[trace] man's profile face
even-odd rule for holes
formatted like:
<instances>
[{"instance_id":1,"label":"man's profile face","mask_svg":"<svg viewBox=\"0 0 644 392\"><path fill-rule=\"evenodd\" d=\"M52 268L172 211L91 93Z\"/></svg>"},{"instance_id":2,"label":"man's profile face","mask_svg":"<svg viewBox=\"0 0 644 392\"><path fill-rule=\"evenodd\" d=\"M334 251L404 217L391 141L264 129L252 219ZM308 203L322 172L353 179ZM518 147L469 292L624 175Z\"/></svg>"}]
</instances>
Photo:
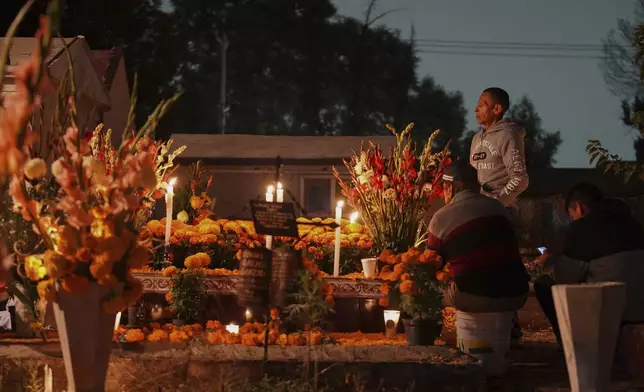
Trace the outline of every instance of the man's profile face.
<instances>
[{"instance_id":1,"label":"man's profile face","mask_svg":"<svg viewBox=\"0 0 644 392\"><path fill-rule=\"evenodd\" d=\"M580 203L574 202L568 207L568 212L571 217L573 220L577 220L585 216L586 214L585 210Z\"/></svg>"},{"instance_id":2,"label":"man's profile face","mask_svg":"<svg viewBox=\"0 0 644 392\"><path fill-rule=\"evenodd\" d=\"M484 125L490 124L500 117L502 109L501 105L497 104L491 94L484 92L480 95L475 111L477 124Z\"/></svg>"}]
</instances>

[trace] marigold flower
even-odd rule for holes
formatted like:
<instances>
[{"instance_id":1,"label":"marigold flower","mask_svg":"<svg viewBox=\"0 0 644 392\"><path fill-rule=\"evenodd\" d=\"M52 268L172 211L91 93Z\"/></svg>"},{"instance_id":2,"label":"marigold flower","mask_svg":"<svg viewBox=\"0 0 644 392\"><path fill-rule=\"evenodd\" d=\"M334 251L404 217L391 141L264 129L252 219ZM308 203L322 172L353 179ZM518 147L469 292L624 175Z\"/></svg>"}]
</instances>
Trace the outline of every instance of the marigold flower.
<instances>
[{"instance_id":1,"label":"marigold flower","mask_svg":"<svg viewBox=\"0 0 644 392\"><path fill-rule=\"evenodd\" d=\"M333 296L329 295L328 294L325 298L325 300L332 308L335 304L335 302Z\"/></svg>"},{"instance_id":2,"label":"marigold flower","mask_svg":"<svg viewBox=\"0 0 644 392\"><path fill-rule=\"evenodd\" d=\"M177 275L178 271L177 267L173 266L171 266L164 268L162 271L162 276L166 278L169 278L174 276Z\"/></svg>"},{"instance_id":3,"label":"marigold flower","mask_svg":"<svg viewBox=\"0 0 644 392\"><path fill-rule=\"evenodd\" d=\"M411 280L409 279L411 278L409 273L403 273L400 278L403 281Z\"/></svg>"},{"instance_id":4,"label":"marigold flower","mask_svg":"<svg viewBox=\"0 0 644 392\"><path fill-rule=\"evenodd\" d=\"M149 230L153 232L155 231L161 227L161 225L160 221L156 220L149 220L146 225Z\"/></svg>"},{"instance_id":5,"label":"marigold flower","mask_svg":"<svg viewBox=\"0 0 644 392\"><path fill-rule=\"evenodd\" d=\"M388 283L382 283L380 288L380 292L384 295L387 295L389 293L390 289L390 287Z\"/></svg>"},{"instance_id":6,"label":"marigold flower","mask_svg":"<svg viewBox=\"0 0 644 392\"><path fill-rule=\"evenodd\" d=\"M437 271L435 275L435 276L438 281L443 282L445 283L449 281L449 274L443 271Z\"/></svg>"},{"instance_id":7,"label":"marigold flower","mask_svg":"<svg viewBox=\"0 0 644 392\"><path fill-rule=\"evenodd\" d=\"M189 335L185 332L181 330L173 330L169 335L169 341L172 343L180 343L186 341L190 339Z\"/></svg>"},{"instance_id":8,"label":"marigold flower","mask_svg":"<svg viewBox=\"0 0 644 392\"><path fill-rule=\"evenodd\" d=\"M145 340L145 334L140 330L142 329L128 329L125 335L125 340L128 342L137 342Z\"/></svg>"},{"instance_id":9,"label":"marigold flower","mask_svg":"<svg viewBox=\"0 0 644 392\"><path fill-rule=\"evenodd\" d=\"M413 282L410 280L404 280L400 285L400 289L399 287L400 292L404 294L408 294L412 292L413 290Z\"/></svg>"},{"instance_id":10,"label":"marigold flower","mask_svg":"<svg viewBox=\"0 0 644 392\"><path fill-rule=\"evenodd\" d=\"M189 219L189 215L188 214L184 209L177 214L177 220L178 220L183 223L187 223Z\"/></svg>"},{"instance_id":11,"label":"marigold flower","mask_svg":"<svg viewBox=\"0 0 644 392\"><path fill-rule=\"evenodd\" d=\"M190 269L197 269L202 267L201 260L197 257L194 256L196 255L191 255L187 257L186 257L184 261L184 264L185 268Z\"/></svg>"},{"instance_id":12,"label":"marigold flower","mask_svg":"<svg viewBox=\"0 0 644 392\"><path fill-rule=\"evenodd\" d=\"M169 336L168 332L167 332L162 329L157 328L152 331L152 333L148 335L147 340L150 342L162 342L167 341L169 340Z\"/></svg>"},{"instance_id":13,"label":"marigold flower","mask_svg":"<svg viewBox=\"0 0 644 392\"><path fill-rule=\"evenodd\" d=\"M76 293L81 293L86 291L90 288L90 283L87 277L73 274L61 280L61 289L67 292Z\"/></svg>"},{"instance_id":14,"label":"marigold flower","mask_svg":"<svg viewBox=\"0 0 644 392\"><path fill-rule=\"evenodd\" d=\"M388 307L389 305L389 301L387 297L381 297L378 302L380 306L384 307Z\"/></svg>"},{"instance_id":15,"label":"marigold flower","mask_svg":"<svg viewBox=\"0 0 644 392\"><path fill-rule=\"evenodd\" d=\"M171 292L167 292L165 295L165 299L167 302L168 303L172 303L173 299L173 296Z\"/></svg>"}]
</instances>

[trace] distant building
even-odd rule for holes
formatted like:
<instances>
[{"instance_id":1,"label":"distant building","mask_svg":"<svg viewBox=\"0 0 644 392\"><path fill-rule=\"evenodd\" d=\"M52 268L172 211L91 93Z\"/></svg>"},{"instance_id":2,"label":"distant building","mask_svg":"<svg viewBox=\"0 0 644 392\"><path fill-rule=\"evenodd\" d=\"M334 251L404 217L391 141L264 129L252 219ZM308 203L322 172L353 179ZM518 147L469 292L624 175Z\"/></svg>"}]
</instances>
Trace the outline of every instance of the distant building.
<instances>
[{"instance_id":1,"label":"distant building","mask_svg":"<svg viewBox=\"0 0 644 392\"><path fill-rule=\"evenodd\" d=\"M246 218L250 216L247 207L249 199L264 198L267 186L274 181L276 159L279 155L282 161L281 180L286 190L285 201L291 201L291 195L301 204L308 216L317 216L328 217L332 215L337 200L343 198L340 187L332 174L332 168L336 167L341 173L347 173L343 160L350 159L354 150L359 152L362 142L366 147L370 141L381 146L385 152L395 144L395 136L372 136L366 137L340 136L279 136L216 134L173 134L174 146L187 145L186 151L179 156L178 162L184 167L199 160L203 161L205 171L213 175L213 195L216 199L215 212L217 216ZM180 179L185 178L185 173Z\"/></svg>"},{"instance_id":2,"label":"distant building","mask_svg":"<svg viewBox=\"0 0 644 392\"><path fill-rule=\"evenodd\" d=\"M118 49L106 51L92 51L84 37L78 36L70 38L53 38L50 54L45 60L47 74L54 88L58 88L69 69L69 58L71 57L74 67L74 80L78 94L77 107L79 122L84 131L92 131L98 123L104 122L107 128L113 128L116 140L120 140L120 136L126 123L129 109L129 90L122 51ZM51 133L51 125L58 99L56 92L50 92L43 96L41 110L36 113L34 126L42 128L39 152L44 157L49 151L48 147L56 136ZM8 65L15 66L28 59L31 55L37 43L36 38L13 38ZM12 94L15 90L15 80L9 68L4 81L2 94ZM6 38L0 38L0 47L5 44ZM69 50L69 56L65 50L65 42Z\"/></svg>"}]
</instances>

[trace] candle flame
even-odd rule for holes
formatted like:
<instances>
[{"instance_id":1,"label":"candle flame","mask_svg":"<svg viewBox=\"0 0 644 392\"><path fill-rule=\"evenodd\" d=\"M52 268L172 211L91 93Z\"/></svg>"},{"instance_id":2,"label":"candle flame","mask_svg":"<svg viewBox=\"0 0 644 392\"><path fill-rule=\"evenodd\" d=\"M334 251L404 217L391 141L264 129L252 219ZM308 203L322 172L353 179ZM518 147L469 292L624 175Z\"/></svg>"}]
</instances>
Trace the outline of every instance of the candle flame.
<instances>
[{"instance_id":1,"label":"candle flame","mask_svg":"<svg viewBox=\"0 0 644 392\"><path fill-rule=\"evenodd\" d=\"M283 189L282 183L281 182L277 182L277 189L279 190Z\"/></svg>"},{"instance_id":2,"label":"candle flame","mask_svg":"<svg viewBox=\"0 0 644 392\"><path fill-rule=\"evenodd\" d=\"M245 314L245 316L248 322L249 321L252 319L252 313L250 309L248 308L247 307Z\"/></svg>"},{"instance_id":3,"label":"candle flame","mask_svg":"<svg viewBox=\"0 0 644 392\"><path fill-rule=\"evenodd\" d=\"M169 179L168 184L169 186L173 186L175 185L177 180L176 177L172 177L174 178Z\"/></svg>"},{"instance_id":4,"label":"candle flame","mask_svg":"<svg viewBox=\"0 0 644 392\"><path fill-rule=\"evenodd\" d=\"M239 326L234 324L230 324L225 326L226 331L232 334L238 334L239 332Z\"/></svg>"},{"instance_id":5,"label":"candle flame","mask_svg":"<svg viewBox=\"0 0 644 392\"><path fill-rule=\"evenodd\" d=\"M337 207L339 208L343 208L344 206L344 202L343 200L339 200L337 203Z\"/></svg>"},{"instance_id":6,"label":"candle flame","mask_svg":"<svg viewBox=\"0 0 644 392\"><path fill-rule=\"evenodd\" d=\"M269 185L267 188L267 193L273 194L275 190L275 187L273 185Z\"/></svg>"},{"instance_id":7,"label":"candle flame","mask_svg":"<svg viewBox=\"0 0 644 392\"><path fill-rule=\"evenodd\" d=\"M350 221L351 223L355 223L359 215L360 214L356 211L354 211L350 216Z\"/></svg>"}]
</instances>

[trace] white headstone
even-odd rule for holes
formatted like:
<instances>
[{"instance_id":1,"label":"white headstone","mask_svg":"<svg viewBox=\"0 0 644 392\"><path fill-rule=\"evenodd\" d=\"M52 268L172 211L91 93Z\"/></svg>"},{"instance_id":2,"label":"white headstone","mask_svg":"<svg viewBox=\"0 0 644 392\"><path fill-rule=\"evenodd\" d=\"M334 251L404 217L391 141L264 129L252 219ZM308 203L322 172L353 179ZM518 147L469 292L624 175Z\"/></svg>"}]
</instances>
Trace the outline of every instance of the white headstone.
<instances>
[{"instance_id":1,"label":"white headstone","mask_svg":"<svg viewBox=\"0 0 644 392\"><path fill-rule=\"evenodd\" d=\"M626 296L626 289L623 283L606 282L608 283L570 285L556 285L552 288L555 306L564 349L571 388L572 392L608 392L610 387L610 378L621 322Z\"/></svg>"}]
</instances>

